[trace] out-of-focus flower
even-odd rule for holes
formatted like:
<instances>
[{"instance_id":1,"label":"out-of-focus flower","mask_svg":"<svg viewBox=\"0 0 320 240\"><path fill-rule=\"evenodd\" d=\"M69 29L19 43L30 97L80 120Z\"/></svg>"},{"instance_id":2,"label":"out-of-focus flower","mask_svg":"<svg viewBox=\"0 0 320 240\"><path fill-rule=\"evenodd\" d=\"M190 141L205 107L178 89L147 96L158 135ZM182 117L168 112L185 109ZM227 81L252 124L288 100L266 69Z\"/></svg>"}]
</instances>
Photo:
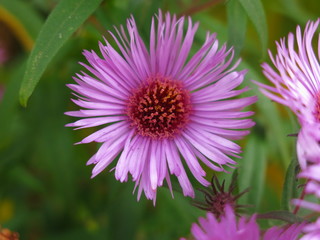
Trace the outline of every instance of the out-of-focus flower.
<instances>
[{"instance_id":1,"label":"out-of-focus flower","mask_svg":"<svg viewBox=\"0 0 320 240\"><path fill-rule=\"evenodd\" d=\"M0 228L0 240L19 240L19 234L15 232L13 232L6 228L1 228L1 225Z\"/></svg>"},{"instance_id":2,"label":"out-of-focus flower","mask_svg":"<svg viewBox=\"0 0 320 240\"><path fill-rule=\"evenodd\" d=\"M306 156L314 155L315 150L318 152L317 156L318 160L320 155L319 146L304 148L308 143L304 141L305 137L303 135L308 131L313 131L314 128L318 129L312 135L318 139L320 138L319 130L320 120L320 66L319 62L320 54L319 55L320 48L318 45L318 54L314 52L312 44L313 37L319 25L320 19L314 22L309 21L306 26L304 34L298 25L295 36L292 32L288 36L287 44L285 37L275 44L277 44L277 54L275 59L269 51L271 60L276 68L276 71L266 63L262 64L264 74L275 86L270 86L260 83L256 83L262 88L261 91L267 96L273 100L289 107L297 116L302 127L305 125L312 126L311 130L304 130L305 132L299 134L298 147L299 161L302 168L305 168L307 164L306 160L311 161L314 159L305 159Z\"/></svg>"},{"instance_id":3,"label":"out-of-focus flower","mask_svg":"<svg viewBox=\"0 0 320 240\"><path fill-rule=\"evenodd\" d=\"M232 208L228 204L225 208L225 215L220 218L220 221L215 218L213 214L209 212L205 218L199 217L199 224L193 224L191 229L194 239L199 240L260 240L262 236L264 240L296 240L300 233L302 229L305 225L305 223L295 224L285 227L273 227L269 229L263 234L256 222L256 215L251 216L249 219L242 217L237 220ZM179 240L185 240L184 238Z\"/></svg>"},{"instance_id":4,"label":"out-of-focus flower","mask_svg":"<svg viewBox=\"0 0 320 240\"><path fill-rule=\"evenodd\" d=\"M211 182L211 190L198 189L205 194L205 202L195 201L192 202L193 205L205 211L213 213L218 220L222 214L223 215L225 210L223 209L228 205L235 211L244 206L236 203L237 199L238 199L249 190L247 189L238 194L234 195L233 192L235 190L236 186L237 177L233 177L233 178L226 192L225 189L225 180L220 185L218 178L214 175Z\"/></svg>"},{"instance_id":5,"label":"out-of-focus flower","mask_svg":"<svg viewBox=\"0 0 320 240\"><path fill-rule=\"evenodd\" d=\"M0 44L0 65L1 65L7 61L8 61L9 57L7 52L5 48L3 48L5 47L1 45L1 42Z\"/></svg>"},{"instance_id":6,"label":"out-of-focus flower","mask_svg":"<svg viewBox=\"0 0 320 240\"><path fill-rule=\"evenodd\" d=\"M73 102L85 109L69 112L65 114L83 119L67 125L78 129L103 125L102 129L83 139L80 143L98 142L102 143L100 149L87 163L95 165L92 172L92 177L96 176L116 159L115 174L116 179L122 182L127 180L130 173L138 188L138 200L143 190L148 199L155 200L157 187L162 186L165 178L171 190L170 174L177 176L185 196L194 196L194 191L183 166L182 157L193 175L202 184L208 187L209 183L204 177L206 173L200 165L199 160L215 171L224 171L223 166L231 166L237 163L229 156L237 157L242 148L230 140L241 138L249 133L246 129L255 125L251 119L242 119L254 114L250 111L240 112L243 108L255 102L257 97L230 99L248 90L248 88L235 90L243 81L246 71L233 71L236 66L229 68L233 55L233 50L226 50L225 44L219 49L215 34L208 34L202 47L187 61L198 25L188 18L188 27L184 35L183 30L185 17L179 19L167 13L164 19L160 10L159 11L157 28L153 18L151 25L149 50L142 40L133 17L127 20L127 34L124 28L116 29L118 37L111 33L121 53L119 53L106 41L105 45L99 43L102 59L93 51L83 51L89 65L83 64L91 74L83 72L74 77L76 84L67 85L75 92L77 99Z\"/></svg>"},{"instance_id":7,"label":"out-of-focus flower","mask_svg":"<svg viewBox=\"0 0 320 240\"><path fill-rule=\"evenodd\" d=\"M0 22L0 66L1 66L10 60L19 52L21 47L17 40L12 31L6 24L1 21Z\"/></svg>"},{"instance_id":8,"label":"out-of-focus flower","mask_svg":"<svg viewBox=\"0 0 320 240\"><path fill-rule=\"evenodd\" d=\"M320 196L320 165L319 163L317 164L311 164L298 175L300 178L304 178L308 179L304 190L306 194L315 195L319 200ZM317 222L310 223L302 230L305 234L303 238L300 239L307 240L313 240L320 239L320 217L315 221ZM320 204L301 199L294 199L293 198L292 203L297 206L306 208L311 210L316 213L320 214Z\"/></svg>"},{"instance_id":9,"label":"out-of-focus flower","mask_svg":"<svg viewBox=\"0 0 320 240\"><path fill-rule=\"evenodd\" d=\"M303 236L300 240L316 240L320 239L320 218L318 218L316 222L308 224L303 230L305 234Z\"/></svg>"},{"instance_id":10,"label":"out-of-focus flower","mask_svg":"<svg viewBox=\"0 0 320 240\"><path fill-rule=\"evenodd\" d=\"M298 239L299 235L303 234L302 233L303 228L306 226L306 223L297 223L284 227L280 227L276 226L272 227L266 231L266 232L263 236L263 240L293 240Z\"/></svg>"}]
</instances>

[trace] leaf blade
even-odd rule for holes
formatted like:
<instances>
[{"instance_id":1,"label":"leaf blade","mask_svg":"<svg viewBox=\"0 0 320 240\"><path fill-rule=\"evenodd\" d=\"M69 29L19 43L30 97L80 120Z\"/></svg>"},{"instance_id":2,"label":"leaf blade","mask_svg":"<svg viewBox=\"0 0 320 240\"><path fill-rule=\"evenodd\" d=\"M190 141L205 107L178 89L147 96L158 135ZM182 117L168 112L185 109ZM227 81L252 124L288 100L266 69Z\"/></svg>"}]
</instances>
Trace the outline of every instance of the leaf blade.
<instances>
[{"instance_id":1,"label":"leaf blade","mask_svg":"<svg viewBox=\"0 0 320 240\"><path fill-rule=\"evenodd\" d=\"M298 183L297 175L299 164L296 158L294 158L289 165L287 169L284 183L283 187L282 198L281 203L284 210L290 211L291 199L297 197L298 193L298 187L299 181Z\"/></svg>"},{"instance_id":2,"label":"leaf blade","mask_svg":"<svg viewBox=\"0 0 320 240\"><path fill-rule=\"evenodd\" d=\"M27 66L20 90L20 103L24 106L26 106L28 100L41 77L51 60L76 29L92 14L102 1L103 0L93 0L89 1L85 0L65 0L60 2L52 12L43 26L36 41L35 45L27 62Z\"/></svg>"},{"instance_id":3,"label":"leaf blade","mask_svg":"<svg viewBox=\"0 0 320 240\"><path fill-rule=\"evenodd\" d=\"M266 53L267 48L268 36L267 24L266 17L263 6L261 2L261 0L239 0L239 1L246 12L248 16L252 22L259 36L262 47L262 56L264 57Z\"/></svg>"},{"instance_id":4,"label":"leaf blade","mask_svg":"<svg viewBox=\"0 0 320 240\"><path fill-rule=\"evenodd\" d=\"M247 22L247 15L240 3L236 0L229 0L227 4L227 8L228 28L228 44L230 47L233 46L235 51L235 60L240 53L240 52L243 47L244 42L246 34Z\"/></svg>"}]
</instances>

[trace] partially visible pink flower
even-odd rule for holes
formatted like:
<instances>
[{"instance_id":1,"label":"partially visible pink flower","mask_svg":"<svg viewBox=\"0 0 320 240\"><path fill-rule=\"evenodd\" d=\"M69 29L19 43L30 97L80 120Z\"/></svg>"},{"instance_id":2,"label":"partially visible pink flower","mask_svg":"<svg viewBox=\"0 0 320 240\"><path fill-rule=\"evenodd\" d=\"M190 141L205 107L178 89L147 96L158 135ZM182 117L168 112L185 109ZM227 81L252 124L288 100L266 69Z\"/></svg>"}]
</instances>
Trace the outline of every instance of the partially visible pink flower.
<instances>
[{"instance_id":1,"label":"partially visible pink flower","mask_svg":"<svg viewBox=\"0 0 320 240\"><path fill-rule=\"evenodd\" d=\"M316 22L310 21L307 24L303 33L298 25L295 36L292 32L288 36L288 41L284 38L277 42L277 54L274 58L269 51L270 57L276 69L274 69L266 63L262 64L264 74L273 84L273 86L255 82L261 87L261 91L271 99L279 103L287 106L297 115L301 128L298 134L297 147L297 155L302 170L298 177L307 179L307 183L304 190L306 194L311 194L320 199L320 38L318 34L318 41L317 52L313 48L313 39L320 22L319 18ZM305 239L320 239L319 228L319 219L316 223L307 225L304 230L310 233L302 238ZM294 199L293 204L308 208L314 211L320 212L320 205L318 204L299 199Z\"/></svg>"},{"instance_id":2,"label":"partially visible pink flower","mask_svg":"<svg viewBox=\"0 0 320 240\"><path fill-rule=\"evenodd\" d=\"M318 218L316 222L308 224L303 230L305 234L303 236L300 240L319 240L320 238L320 218Z\"/></svg>"},{"instance_id":3,"label":"partially visible pink flower","mask_svg":"<svg viewBox=\"0 0 320 240\"><path fill-rule=\"evenodd\" d=\"M194 223L192 226L191 231L195 240L260 240L263 235L263 240L296 240L301 232L302 229L305 225L305 223L293 224L289 226L285 227L273 227L269 229L263 234L258 225L256 222L256 215L251 216L249 219L242 217L238 220L237 220L232 208L228 204L225 208L225 215L220 218L220 221L216 219L212 213L208 212L206 218L199 217L199 225ZM184 237L179 240L186 240Z\"/></svg>"},{"instance_id":4,"label":"partially visible pink flower","mask_svg":"<svg viewBox=\"0 0 320 240\"><path fill-rule=\"evenodd\" d=\"M308 164L320 164L320 123L315 123L317 124L304 124L300 130L298 135L297 146L297 154L300 164L300 165L303 170L306 169Z\"/></svg>"},{"instance_id":5,"label":"partially visible pink flower","mask_svg":"<svg viewBox=\"0 0 320 240\"><path fill-rule=\"evenodd\" d=\"M307 167L308 168L303 169L299 175L297 175L301 178L306 178L307 182L304 190L306 194L313 195L320 199L320 165L319 163L317 164L312 164ZM306 240L313 240L320 239L320 216L317 221L313 223L309 223L303 230L305 234L303 238L301 239ZM309 209L314 212L320 214L320 204L301 199L294 199L293 198L292 203L297 206Z\"/></svg>"},{"instance_id":6,"label":"partially visible pink flower","mask_svg":"<svg viewBox=\"0 0 320 240\"><path fill-rule=\"evenodd\" d=\"M316 55L312 47L312 42L313 36L318 27L320 19L315 22L309 21L306 26L303 35L299 26L296 28L296 37L293 33L289 33L287 43L285 38L281 39L280 42L276 42L277 48L277 54L274 58L271 52L269 52L270 57L276 69L276 70L266 63L262 64L264 75L272 82L274 86L271 86L256 82L260 86L262 87L261 91L267 96L273 100L289 107L297 115L300 122L302 124L306 122L311 123L320 123L320 70L319 59L320 55Z\"/></svg>"},{"instance_id":7,"label":"partially visible pink flower","mask_svg":"<svg viewBox=\"0 0 320 240\"><path fill-rule=\"evenodd\" d=\"M200 162L216 171L224 171L224 166L232 166L237 163L229 156L238 157L242 148L231 140L240 139L249 133L246 129L253 126L254 122L247 118L254 113L250 111L242 111L245 107L255 102L257 97L237 98L238 95L248 90L247 87L235 90L244 80L246 71L233 71L236 66L230 67L233 57L233 50L227 50L225 44L220 48L215 34L208 34L202 47L191 57L190 52L198 26L189 17L186 33L183 32L185 17L178 18L167 13L164 18L160 10L157 21L152 19L150 34L150 45L146 46L141 37L133 17L127 20L127 32L123 27L116 29L117 35L111 34L121 52L117 52L107 41L99 44L102 58L93 51L83 51L90 65L82 64L90 73L81 72L74 77L76 84L67 85L74 91L76 99L72 101L83 109L69 112L65 114L83 119L67 125L77 129L101 126L102 128L84 139L80 143L98 142L102 144L100 148L87 163L96 165L91 172L93 178L115 161L115 178L122 182L127 181L130 175L138 188L138 199L143 191L147 198L155 200L157 188L163 185L165 179L171 190L170 174L177 177L185 196L194 196L194 191L185 169L186 165L194 177L203 185L208 186L209 182L204 178L206 174Z\"/></svg>"},{"instance_id":8,"label":"partially visible pink flower","mask_svg":"<svg viewBox=\"0 0 320 240\"><path fill-rule=\"evenodd\" d=\"M286 227L282 227L274 226L267 230L263 237L263 240L293 240L298 239L299 235L303 234L302 233L302 229L307 225L304 223L296 223Z\"/></svg>"},{"instance_id":9,"label":"partially visible pink flower","mask_svg":"<svg viewBox=\"0 0 320 240\"><path fill-rule=\"evenodd\" d=\"M263 63L262 66L264 75L273 83L273 87L268 85L256 82L260 86L263 93L271 99L281 104L288 106L298 117L302 130L299 134L297 145L298 156L301 167L303 168L307 167L307 161L320 160L320 148L317 142L320 138L320 65L319 61L320 55L320 37L318 40L318 51L313 51L313 37L318 28L320 19L314 22L308 21L303 34L299 25L296 30L296 35L290 33L287 40L284 38L277 42L277 54L274 58L270 51L269 54L275 68L274 70L268 63Z\"/></svg>"},{"instance_id":10,"label":"partially visible pink flower","mask_svg":"<svg viewBox=\"0 0 320 240\"><path fill-rule=\"evenodd\" d=\"M220 218L219 222L212 213L208 212L206 218L200 217L199 220L199 225L195 223L192 226L191 231L193 235L196 240L254 240L258 240L260 235L259 231L259 227L255 220L255 214L248 220L243 217L242 216L238 222L231 206L226 205L225 210L225 215ZM179 240L185 240L184 238Z\"/></svg>"},{"instance_id":11,"label":"partially visible pink flower","mask_svg":"<svg viewBox=\"0 0 320 240\"><path fill-rule=\"evenodd\" d=\"M299 178L303 178L307 179L306 185L304 190L306 195L313 195L320 199L320 137L320 124L305 124L300 131L298 137L297 148L297 152L302 170L298 175ZM308 233L301 239L307 240L316 239L320 239L320 217L317 222L308 224L303 231ZM320 214L320 203L312 202L300 199L292 200L293 204L297 206L306 208L311 210Z\"/></svg>"}]
</instances>

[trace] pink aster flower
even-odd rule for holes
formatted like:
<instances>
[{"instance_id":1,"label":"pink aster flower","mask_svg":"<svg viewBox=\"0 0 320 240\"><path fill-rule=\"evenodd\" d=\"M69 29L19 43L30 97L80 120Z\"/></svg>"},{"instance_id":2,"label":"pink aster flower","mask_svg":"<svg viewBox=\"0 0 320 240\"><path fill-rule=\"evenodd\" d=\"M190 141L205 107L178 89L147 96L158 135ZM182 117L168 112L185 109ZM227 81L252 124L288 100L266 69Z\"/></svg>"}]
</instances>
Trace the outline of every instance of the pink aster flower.
<instances>
[{"instance_id":1,"label":"pink aster flower","mask_svg":"<svg viewBox=\"0 0 320 240\"><path fill-rule=\"evenodd\" d=\"M231 166L237 163L229 156L237 157L242 148L231 140L242 138L250 132L246 129L255 125L251 119L246 119L253 112L240 110L256 101L256 97L234 98L249 89L234 90L244 81L246 71L235 71L229 67L233 57L233 50L227 50L225 44L219 49L215 34L208 34L203 45L193 56L189 55L198 26L189 17L186 33L183 32L185 17L178 19L168 13L163 17L160 10L156 21L152 19L150 35L150 44L147 48L140 36L133 16L127 20L127 31L122 27L115 30L117 35L111 34L120 52L116 51L107 40L99 45L102 57L98 56L94 51L83 51L89 65L81 63L90 73L81 72L74 77L76 84L67 85L75 92L76 99L72 101L83 109L65 114L83 119L67 125L78 129L99 126L103 127L84 139L80 143L98 142L102 144L97 153L92 156L87 164L96 164L91 173L93 178L115 161L115 178L122 182L127 181L130 174L138 189L138 200L143 190L148 199L155 200L157 187L162 186L165 179L171 190L170 175L176 175L185 196L194 196L194 191L185 170L186 165L193 175L201 184L208 186L209 182L204 178L206 174L199 162L216 171L224 171L223 166Z\"/></svg>"},{"instance_id":2,"label":"pink aster flower","mask_svg":"<svg viewBox=\"0 0 320 240\"><path fill-rule=\"evenodd\" d=\"M296 240L300 233L302 229L305 225L305 223L301 223L293 224L289 226L285 227L278 227L276 226L269 229L263 234L258 225L256 222L256 215L251 216L248 220L244 217L241 217L238 221L233 211L232 207L227 205L225 208L225 215L221 217L220 221L216 219L212 213L208 212L206 218L199 217L199 224L193 224L191 230L192 233L195 240L260 240L263 235L263 240ZM184 237L179 240L186 240Z\"/></svg>"},{"instance_id":3,"label":"pink aster flower","mask_svg":"<svg viewBox=\"0 0 320 240\"><path fill-rule=\"evenodd\" d=\"M308 165L308 167L304 169L299 173L298 177L308 179L304 189L304 193L307 194L316 196L316 198L320 199L320 164L318 163L316 164L312 164ZM320 218L319 216L315 223L310 223L302 230L305 234L303 238L301 239L306 240L320 239ZM299 208L302 207L309 209L316 213L320 214L320 204L301 199L293 199L292 201L294 205L298 206Z\"/></svg>"},{"instance_id":4,"label":"pink aster flower","mask_svg":"<svg viewBox=\"0 0 320 240\"><path fill-rule=\"evenodd\" d=\"M259 232L259 227L255 220L255 216L253 216L247 221L243 216L238 222L231 206L225 206L225 216L221 217L220 221L216 219L212 213L208 212L205 218L199 217L199 225L195 223L192 226L191 231L193 235L196 240L254 240L258 240L260 235ZM185 240L184 238L179 240Z\"/></svg>"},{"instance_id":5,"label":"pink aster flower","mask_svg":"<svg viewBox=\"0 0 320 240\"><path fill-rule=\"evenodd\" d=\"M301 125L301 130L299 131L297 143L297 153L302 172L297 176L308 179L304 190L306 194L311 194L320 199L320 147L319 143L320 139L320 65L319 61L320 57L320 38L318 38L318 53L314 52L312 43L314 35L319 25L320 19L314 22L310 21L307 24L303 33L298 25L295 36L291 33L289 34L287 44L284 38L277 42L277 48L278 52L275 58L269 53L277 72L266 63L262 65L264 74L275 86L270 86L260 83L256 83L261 87L264 94L273 100L289 107L297 116ZM310 232L302 239L320 239L320 231L319 224L314 223L306 226L304 231ZM294 199L293 204L307 208L320 213L320 205L300 199ZM316 238L311 237L316 236Z\"/></svg>"},{"instance_id":6,"label":"pink aster flower","mask_svg":"<svg viewBox=\"0 0 320 240\"><path fill-rule=\"evenodd\" d=\"M312 134L316 138L320 139L320 133L319 129L320 123L320 66L319 62L320 54L320 39L318 39L318 53L315 53L312 46L313 37L319 25L320 19L315 22L308 21L303 34L299 26L296 28L296 35L289 33L287 43L285 37L275 44L277 44L277 53L276 58L272 56L271 52L269 52L270 57L276 69L276 71L266 63L262 64L264 74L275 86L270 86L260 83L256 83L262 88L261 91L267 96L273 100L289 107L297 116L301 125L312 126L311 131L315 128L319 130ZM306 167L307 161L312 161L312 159L306 159L306 157L311 155L319 157L320 155L319 146L306 147L307 144L305 134L310 131L305 127L303 133L299 133L298 146L297 144L299 162L302 168ZM308 135L309 141L312 141Z\"/></svg>"}]
</instances>

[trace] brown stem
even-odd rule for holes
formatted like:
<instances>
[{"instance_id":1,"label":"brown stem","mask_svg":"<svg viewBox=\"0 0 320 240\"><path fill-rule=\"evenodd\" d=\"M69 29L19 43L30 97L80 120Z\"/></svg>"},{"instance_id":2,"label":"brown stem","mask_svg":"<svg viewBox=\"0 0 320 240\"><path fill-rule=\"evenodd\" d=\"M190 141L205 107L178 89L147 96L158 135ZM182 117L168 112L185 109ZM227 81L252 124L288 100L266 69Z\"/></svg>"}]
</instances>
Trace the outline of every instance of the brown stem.
<instances>
[{"instance_id":1,"label":"brown stem","mask_svg":"<svg viewBox=\"0 0 320 240\"><path fill-rule=\"evenodd\" d=\"M307 184L308 184L310 180L308 179L303 189L299 198L299 200L303 200L306 194L306 189L305 191ZM298 212L300 208L300 204L298 204L295 208L293 212L293 214L297 214L297 212Z\"/></svg>"}]
</instances>

